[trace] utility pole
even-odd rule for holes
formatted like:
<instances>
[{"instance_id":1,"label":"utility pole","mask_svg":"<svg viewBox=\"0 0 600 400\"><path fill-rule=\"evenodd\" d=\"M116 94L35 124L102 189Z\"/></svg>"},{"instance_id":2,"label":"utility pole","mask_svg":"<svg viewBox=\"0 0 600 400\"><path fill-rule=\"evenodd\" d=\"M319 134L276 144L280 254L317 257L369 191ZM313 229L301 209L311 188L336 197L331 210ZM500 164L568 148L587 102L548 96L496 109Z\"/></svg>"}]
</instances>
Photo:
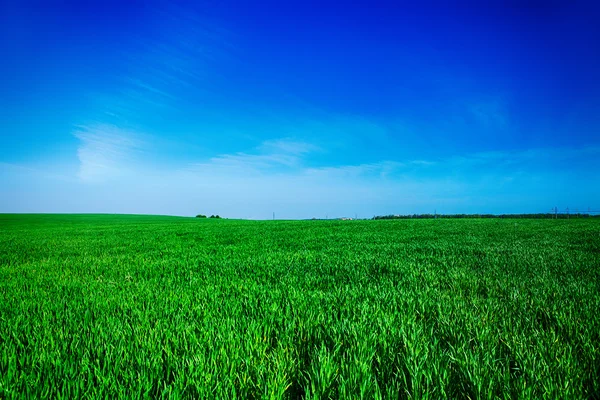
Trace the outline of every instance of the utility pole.
<instances>
[{"instance_id":1,"label":"utility pole","mask_svg":"<svg viewBox=\"0 0 600 400\"><path fill-rule=\"evenodd\" d=\"M275 220L275 214L273 211L273 220Z\"/></svg>"}]
</instances>

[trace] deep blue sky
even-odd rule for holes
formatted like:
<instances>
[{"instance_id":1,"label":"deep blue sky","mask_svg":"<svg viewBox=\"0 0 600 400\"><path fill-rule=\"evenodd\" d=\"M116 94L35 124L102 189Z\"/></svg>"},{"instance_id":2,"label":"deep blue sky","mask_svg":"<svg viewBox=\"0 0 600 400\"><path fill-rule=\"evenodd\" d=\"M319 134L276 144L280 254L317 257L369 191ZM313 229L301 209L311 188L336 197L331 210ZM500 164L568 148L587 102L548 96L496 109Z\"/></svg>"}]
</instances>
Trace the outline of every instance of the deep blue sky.
<instances>
[{"instance_id":1,"label":"deep blue sky","mask_svg":"<svg viewBox=\"0 0 600 400\"><path fill-rule=\"evenodd\" d=\"M340 2L251 2L213 1L201 3L43 1L1 1L0 7L0 212L111 212L189 215L204 213L245 218L269 218L274 212L283 219L405 213L545 212L554 207L584 210L600 208L600 8L595 3L539 1L445 3Z\"/></svg>"}]
</instances>

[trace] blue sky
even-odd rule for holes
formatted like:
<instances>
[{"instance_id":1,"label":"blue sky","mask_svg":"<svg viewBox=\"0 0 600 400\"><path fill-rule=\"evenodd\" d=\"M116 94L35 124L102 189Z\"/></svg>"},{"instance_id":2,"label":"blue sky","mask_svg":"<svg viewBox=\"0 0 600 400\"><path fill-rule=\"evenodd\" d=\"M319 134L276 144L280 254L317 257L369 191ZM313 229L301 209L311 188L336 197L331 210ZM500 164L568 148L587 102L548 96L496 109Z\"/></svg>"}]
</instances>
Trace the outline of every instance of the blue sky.
<instances>
[{"instance_id":1,"label":"blue sky","mask_svg":"<svg viewBox=\"0 0 600 400\"><path fill-rule=\"evenodd\" d=\"M453 5L431 2L342 2L100 2L4 0L0 6L0 212L92 212L170 214L174 215L217 214L233 218L298 218L417 213L489 213L545 212L554 207L583 211L600 207L600 6L581 2L463 2Z\"/></svg>"}]
</instances>

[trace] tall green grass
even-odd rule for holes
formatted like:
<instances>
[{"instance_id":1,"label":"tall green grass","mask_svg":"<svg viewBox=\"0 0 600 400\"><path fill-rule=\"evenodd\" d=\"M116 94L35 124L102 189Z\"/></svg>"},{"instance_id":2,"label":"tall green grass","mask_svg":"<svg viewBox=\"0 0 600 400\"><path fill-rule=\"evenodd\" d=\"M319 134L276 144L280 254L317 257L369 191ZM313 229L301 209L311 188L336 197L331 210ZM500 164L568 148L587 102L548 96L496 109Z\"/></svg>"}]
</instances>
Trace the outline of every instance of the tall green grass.
<instances>
[{"instance_id":1,"label":"tall green grass","mask_svg":"<svg viewBox=\"0 0 600 400\"><path fill-rule=\"evenodd\" d=\"M330 398L586 398L600 393L600 224L593 220L245 221L166 217L89 215L0 215L0 398L117 398Z\"/></svg>"}]
</instances>

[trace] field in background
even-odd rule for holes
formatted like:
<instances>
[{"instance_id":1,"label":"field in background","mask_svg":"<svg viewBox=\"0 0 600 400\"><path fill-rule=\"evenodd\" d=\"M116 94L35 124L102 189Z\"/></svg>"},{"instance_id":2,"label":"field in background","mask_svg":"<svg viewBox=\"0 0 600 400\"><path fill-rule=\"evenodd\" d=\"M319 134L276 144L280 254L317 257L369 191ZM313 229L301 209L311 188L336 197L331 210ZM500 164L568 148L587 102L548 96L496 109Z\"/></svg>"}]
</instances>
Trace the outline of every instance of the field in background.
<instances>
[{"instance_id":1,"label":"field in background","mask_svg":"<svg viewBox=\"0 0 600 400\"><path fill-rule=\"evenodd\" d=\"M74 215L0 215L0 397L97 397L296 398L586 398L600 392L600 220L404 220L382 221L245 221L143 216Z\"/></svg>"}]
</instances>

